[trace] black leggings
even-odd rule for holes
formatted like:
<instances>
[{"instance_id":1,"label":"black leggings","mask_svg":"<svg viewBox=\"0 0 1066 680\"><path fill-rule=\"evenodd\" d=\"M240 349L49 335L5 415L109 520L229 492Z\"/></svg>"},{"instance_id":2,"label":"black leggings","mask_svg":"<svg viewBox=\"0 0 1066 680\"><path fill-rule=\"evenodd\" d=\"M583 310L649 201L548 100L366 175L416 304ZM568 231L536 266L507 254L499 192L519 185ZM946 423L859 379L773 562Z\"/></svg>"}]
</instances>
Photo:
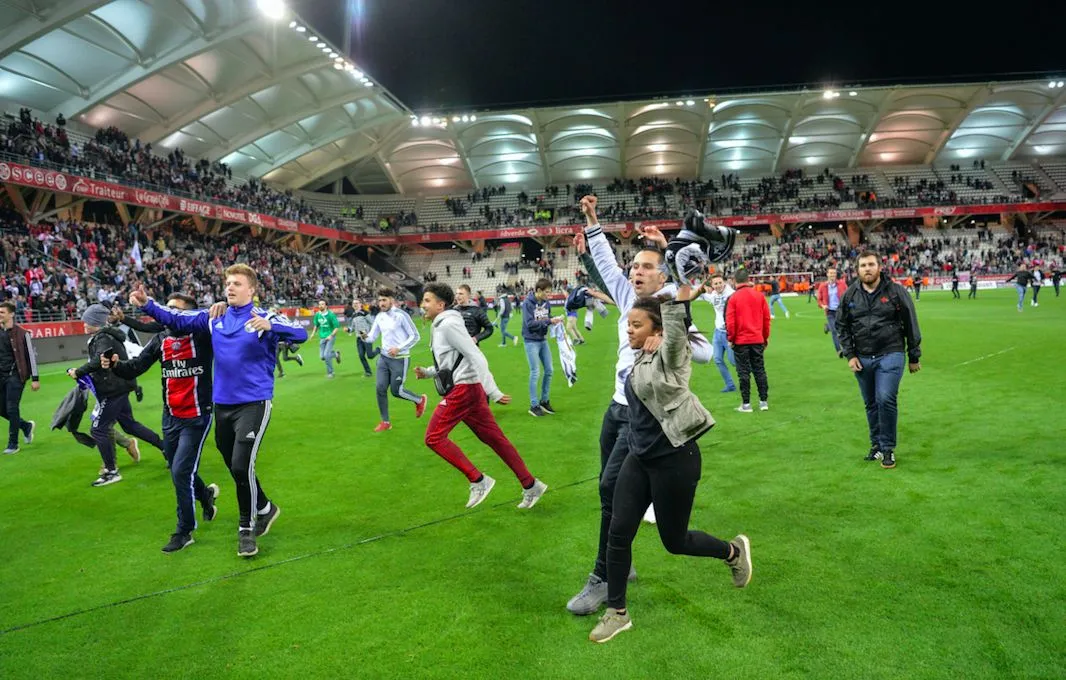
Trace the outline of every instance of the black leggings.
<instances>
[{"instance_id":1,"label":"black leggings","mask_svg":"<svg viewBox=\"0 0 1066 680\"><path fill-rule=\"evenodd\" d=\"M657 528L663 544L670 553L727 559L730 551L728 543L701 531L689 530L688 526L695 492L701 475L701 454L695 441L690 441L669 454L646 460L636 455L628 455L622 464L616 484L607 550L608 606L620 609L626 607L626 588L632 560L632 545L647 507L654 504Z\"/></svg>"},{"instance_id":2,"label":"black leggings","mask_svg":"<svg viewBox=\"0 0 1066 680\"><path fill-rule=\"evenodd\" d=\"M262 489L255 471L256 457L270 419L271 401L261 401L237 405L215 405L215 442L234 480L239 510L239 529L253 529L253 511L264 512L271 503Z\"/></svg>"}]
</instances>

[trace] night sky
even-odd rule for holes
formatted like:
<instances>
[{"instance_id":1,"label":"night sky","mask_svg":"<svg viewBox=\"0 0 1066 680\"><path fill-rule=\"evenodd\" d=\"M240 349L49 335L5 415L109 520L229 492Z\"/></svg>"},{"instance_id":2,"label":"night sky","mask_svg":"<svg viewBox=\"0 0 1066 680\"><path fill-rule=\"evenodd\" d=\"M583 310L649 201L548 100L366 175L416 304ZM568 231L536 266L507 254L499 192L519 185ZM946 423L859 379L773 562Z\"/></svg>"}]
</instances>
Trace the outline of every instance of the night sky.
<instances>
[{"instance_id":1,"label":"night sky","mask_svg":"<svg viewBox=\"0 0 1066 680\"><path fill-rule=\"evenodd\" d=\"M316 30L343 46L344 3L353 3L352 56L356 63L415 111L444 111L574 103L660 96L699 95L751 88L786 88L804 84L861 85L1004 79L1037 76L1066 76L1066 51L1061 30L1066 23L1066 1L1041 3L1039 15L1026 16L1021 3L887 2L863 3L817 2L612 2L597 0L289 0L291 4Z\"/></svg>"}]
</instances>

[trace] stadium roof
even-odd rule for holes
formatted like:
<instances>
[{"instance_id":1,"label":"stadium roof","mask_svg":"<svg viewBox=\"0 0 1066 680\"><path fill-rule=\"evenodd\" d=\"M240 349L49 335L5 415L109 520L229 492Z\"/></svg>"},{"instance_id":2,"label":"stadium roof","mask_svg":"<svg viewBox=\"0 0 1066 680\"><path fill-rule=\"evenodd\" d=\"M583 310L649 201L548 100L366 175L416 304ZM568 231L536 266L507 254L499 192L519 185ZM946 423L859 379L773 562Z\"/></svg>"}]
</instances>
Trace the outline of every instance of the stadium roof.
<instances>
[{"instance_id":1,"label":"stadium roof","mask_svg":"<svg viewBox=\"0 0 1066 680\"><path fill-rule=\"evenodd\" d=\"M787 90L731 93L692 93L678 98L494 111L411 111L290 12L277 21L266 18L250 0L0 0L0 97L52 117L59 113L97 128L112 125L163 149L181 147L188 155L227 162L238 175L261 176L282 187L313 188L346 176L365 193L440 193L496 184L539 186L621 176L711 177L730 172L769 173L793 167L842 168L867 165L940 163L1066 155L1066 89L1056 80Z\"/></svg>"}]
</instances>

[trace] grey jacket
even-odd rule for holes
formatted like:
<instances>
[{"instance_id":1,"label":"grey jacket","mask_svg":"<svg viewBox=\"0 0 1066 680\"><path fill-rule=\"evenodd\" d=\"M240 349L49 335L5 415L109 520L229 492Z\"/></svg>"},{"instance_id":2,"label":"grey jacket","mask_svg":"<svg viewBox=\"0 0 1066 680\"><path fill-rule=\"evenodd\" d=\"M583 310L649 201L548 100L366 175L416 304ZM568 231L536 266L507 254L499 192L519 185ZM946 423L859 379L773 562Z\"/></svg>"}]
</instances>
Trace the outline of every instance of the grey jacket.
<instances>
[{"instance_id":1,"label":"grey jacket","mask_svg":"<svg viewBox=\"0 0 1066 680\"><path fill-rule=\"evenodd\" d=\"M686 306L682 303L666 302L661 307L663 322L663 342L655 353L639 351L632 370L631 381L633 391L661 425L665 434L673 446L678 447L709 430L716 422L689 387L692 350L689 345Z\"/></svg>"}]
</instances>

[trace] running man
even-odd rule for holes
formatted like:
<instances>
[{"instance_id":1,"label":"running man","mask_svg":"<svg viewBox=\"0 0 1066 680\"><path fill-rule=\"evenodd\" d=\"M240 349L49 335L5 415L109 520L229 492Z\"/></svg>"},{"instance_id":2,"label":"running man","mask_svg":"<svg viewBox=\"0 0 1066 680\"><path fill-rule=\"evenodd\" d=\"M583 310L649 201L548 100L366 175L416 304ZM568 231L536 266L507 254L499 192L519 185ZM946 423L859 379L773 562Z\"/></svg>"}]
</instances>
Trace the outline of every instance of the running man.
<instances>
[{"instance_id":1,"label":"running man","mask_svg":"<svg viewBox=\"0 0 1066 680\"><path fill-rule=\"evenodd\" d=\"M405 387L410 357L410 351L420 340L420 335L407 312L397 306L393 291L382 287L377 293L380 312L376 316L370 330L362 339L371 345L380 336L382 340L377 366L376 393L381 420L373 432L382 432L392 429L389 413L388 396L390 389L394 397L414 403L416 419L424 414L427 402L427 395L417 395Z\"/></svg>"},{"instance_id":2,"label":"running man","mask_svg":"<svg viewBox=\"0 0 1066 680\"><path fill-rule=\"evenodd\" d=\"M213 321L208 311L187 312L170 310L158 305L148 297L142 285L130 294L129 301L150 316L178 333L210 333L214 358L212 394L215 419L215 442L234 480L239 510L238 533L238 556L251 557L258 553L257 539L267 534L281 511L264 493L256 473L256 458L271 417L277 342L282 341L302 343L309 338L305 329L252 304L259 285L255 270L244 264L235 264L225 270L226 309Z\"/></svg>"},{"instance_id":3,"label":"running man","mask_svg":"<svg viewBox=\"0 0 1066 680\"><path fill-rule=\"evenodd\" d=\"M352 301L354 312L349 320L348 333L356 333L356 338L358 355L364 370L364 377L372 377L372 372L368 360L376 358L380 352L362 338L372 329L373 317L368 310L363 307L357 299Z\"/></svg>"},{"instance_id":4,"label":"running man","mask_svg":"<svg viewBox=\"0 0 1066 680\"><path fill-rule=\"evenodd\" d=\"M117 377L134 380L160 361L163 396L163 427L164 455L169 465L177 502L177 527L162 551L168 553L179 551L195 542L191 534L197 527L195 503L200 502L204 521L212 521L218 512L215 503L219 493L218 484L205 485L198 472L202 452L212 421L212 342L210 333L182 334L167 330L155 335L135 358L123 362L117 354L102 362L103 368L109 367ZM180 312L196 308L195 298L179 293L168 296L167 307Z\"/></svg>"},{"instance_id":5,"label":"running man","mask_svg":"<svg viewBox=\"0 0 1066 680\"><path fill-rule=\"evenodd\" d=\"M783 302L780 289L780 284L777 276L775 275L770 280L770 286L771 288L769 300L769 306L771 314L769 319L774 319L773 312L773 307L775 303L777 304L785 315L786 319L790 318L790 314Z\"/></svg>"},{"instance_id":6,"label":"running man","mask_svg":"<svg viewBox=\"0 0 1066 680\"><path fill-rule=\"evenodd\" d=\"M547 485L532 476L515 448L502 432L487 404L487 398L502 404L510 403L511 398L500 391L490 377L487 361L471 337L459 311L450 287L442 283L430 283L425 286L421 306L431 324L431 348L434 366L415 369L417 379L434 378L442 398L432 414L425 436L425 444L446 461L465 475L470 484L467 508L473 508L482 502L495 485L495 479L481 473L447 435L462 421L482 441L489 445L517 477L523 488L523 497L517 508L531 509L548 489Z\"/></svg>"},{"instance_id":7,"label":"running man","mask_svg":"<svg viewBox=\"0 0 1066 680\"><path fill-rule=\"evenodd\" d=\"M1019 265L1019 269L1010 277L1004 282L1008 283L1014 280L1017 293L1018 293L1017 308L1018 312L1022 312L1027 289L1032 279L1032 275L1027 266L1024 262Z\"/></svg>"},{"instance_id":8,"label":"running man","mask_svg":"<svg viewBox=\"0 0 1066 680\"><path fill-rule=\"evenodd\" d=\"M336 335L341 326L334 312L327 307L325 300L318 300L317 309L313 316L312 325L318 332L320 345L320 359L325 363L328 380L334 378L333 360L336 359L337 363L341 364L341 356L340 351L334 349Z\"/></svg>"}]
</instances>

